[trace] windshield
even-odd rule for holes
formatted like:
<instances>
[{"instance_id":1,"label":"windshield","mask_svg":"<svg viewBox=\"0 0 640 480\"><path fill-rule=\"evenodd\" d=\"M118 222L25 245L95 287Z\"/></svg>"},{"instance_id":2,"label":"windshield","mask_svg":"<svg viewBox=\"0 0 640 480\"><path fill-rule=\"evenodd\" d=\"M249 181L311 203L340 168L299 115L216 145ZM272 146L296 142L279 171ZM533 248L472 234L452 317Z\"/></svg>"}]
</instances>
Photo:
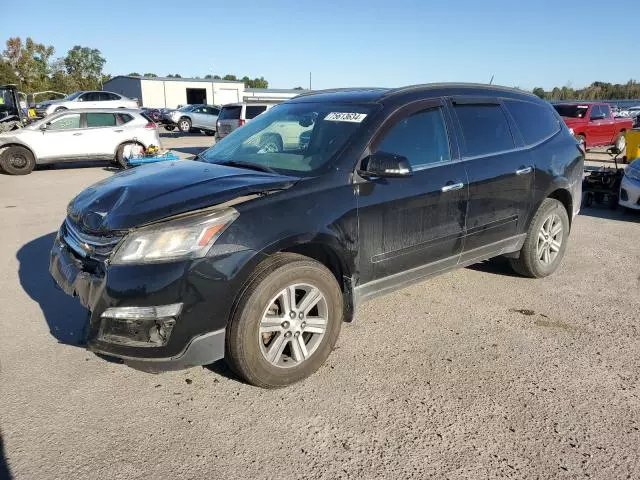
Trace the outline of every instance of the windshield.
<instances>
[{"instance_id":1,"label":"windshield","mask_svg":"<svg viewBox=\"0 0 640 480\"><path fill-rule=\"evenodd\" d=\"M80 91L71 94L66 97L65 96L65 100L73 100L79 96L84 92Z\"/></svg>"},{"instance_id":2,"label":"windshield","mask_svg":"<svg viewBox=\"0 0 640 480\"><path fill-rule=\"evenodd\" d=\"M353 135L359 128L373 107L364 105L345 105L329 103L284 103L269 110L235 131L213 146L199 155L199 159L211 163L248 164L278 171L299 175L310 174L327 164L338 151Z\"/></svg>"},{"instance_id":3,"label":"windshield","mask_svg":"<svg viewBox=\"0 0 640 480\"><path fill-rule=\"evenodd\" d=\"M588 109L588 106L580 105L554 105L555 110L557 111L559 115L563 117L580 118L584 118Z\"/></svg>"},{"instance_id":4,"label":"windshield","mask_svg":"<svg viewBox=\"0 0 640 480\"><path fill-rule=\"evenodd\" d=\"M189 112L193 110L193 109L197 107L197 105L186 105L178 109L178 111L185 112Z\"/></svg>"}]
</instances>

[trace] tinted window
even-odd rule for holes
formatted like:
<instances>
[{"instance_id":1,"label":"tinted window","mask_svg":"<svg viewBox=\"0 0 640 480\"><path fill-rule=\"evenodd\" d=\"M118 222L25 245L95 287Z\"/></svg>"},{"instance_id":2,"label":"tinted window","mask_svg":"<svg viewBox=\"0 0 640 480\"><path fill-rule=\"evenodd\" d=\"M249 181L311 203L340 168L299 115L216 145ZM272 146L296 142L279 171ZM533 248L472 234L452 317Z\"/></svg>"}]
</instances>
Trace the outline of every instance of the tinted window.
<instances>
[{"instance_id":1,"label":"tinted window","mask_svg":"<svg viewBox=\"0 0 640 480\"><path fill-rule=\"evenodd\" d=\"M584 118L588 109L588 106L582 105L566 105L559 104L554 106L555 110L563 117L576 118Z\"/></svg>"},{"instance_id":2,"label":"tinted window","mask_svg":"<svg viewBox=\"0 0 640 480\"><path fill-rule=\"evenodd\" d=\"M120 100L122 97L119 95L112 93L108 93L109 99L110 100Z\"/></svg>"},{"instance_id":3,"label":"tinted window","mask_svg":"<svg viewBox=\"0 0 640 480\"><path fill-rule=\"evenodd\" d=\"M108 127L115 126L116 122L115 115L110 113L86 113L86 120L87 128L100 127Z\"/></svg>"},{"instance_id":4,"label":"tinted window","mask_svg":"<svg viewBox=\"0 0 640 480\"><path fill-rule=\"evenodd\" d=\"M607 105L601 105L600 108L601 114L605 114L605 118L610 118L611 116L611 110L609 106Z\"/></svg>"},{"instance_id":5,"label":"tinted window","mask_svg":"<svg viewBox=\"0 0 640 480\"><path fill-rule=\"evenodd\" d=\"M133 120L132 116L128 114L119 113L115 115L118 117L118 122L120 125L125 124ZM143 116L151 122L153 120L151 120L143 114Z\"/></svg>"},{"instance_id":6,"label":"tinted window","mask_svg":"<svg viewBox=\"0 0 640 480\"><path fill-rule=\"evenodd\" d=\"M75 129L80 128L80 114L68 114L48 122L48 130L58 130Z\"/></svg>"},{"instance_id":7,"label":"tinted window","mask_svg":"<svg viewBox=\"0 0 640 480\"><path fill-rule=\"evenodd\" d=\"M205 113L207 108L199 106L201 107L194 108L192 111L192 113Z\"/></svg>"},{"instance_id":8,"label":"tinted window","mask_svg":"<svg viewBox=\"0 0 640 480\"><path fill-rule=\"evenodd\" d=\"M241 111L242 106L226 106L221 109L219 117L220 120L227 119L240 119Z\"/></svg>"},{"instance_id":9,"label":"tinted window","mask_svg":"<svg viewBox=\"0 0 640 480\"><path fill-rule=\"evenodd\" d=\"M514 148L514 142L512 137L507 119L502 109L499 105L456 105L455 110L461 125L462 132L466 146L466 155L471 156L488 154L508 150Z\"/></svg>"},{"instance_id":10,"label":"tinted window","mask_svg":"<svg viewBox=\"0 0 640 480\"><path fill-rule=\"evenodd\" d=\"M597 117L602 114L601 110L599 105L593 105L590 114L590 118L594 118Z\"/></svg>"},{"instance_id":11,"label":"tinted window","mask_svg":"<svg viewBox=\"0 0 640 480\"><path fill-rule=\"evenodd\" d=\"M521 133L526 144L534 144L552 135L560 129L559 121L550 108L523 101L505 101L505 105L517 124L518 128Z\"/></svg>"},{"instance_id":12,"label":"tinted window","mask_svg":"<svg viewBox=\"0 0 640 480\"><path fill-rule=\"evenodd\" d=\"M387 152L406 157L413 168L423 165L449 160L450 158L448 138L440 109L432 109L413 114L400 120L388 131L377 145L375 150Z\"/></svg>"},{"instance_id":13,"label":"tinted window","mask_svg":"<svg viewBox=\"0 0 640 480\"><path fill-rule=\"evenodd\" d=\"M218 115L219 113L219 109L212 107L205 107L205 113L212 115Z\"/></svg>"},{"instance_id":14,"label":"tinted window","mask_svg":"<svg viewBox=\"0 0 640 480\"><path fill-rule=\"evenodd\" d=\"M99 92L88 92L78 99L85 102L90 101L99 101L101 100Z\"/></svg>"},{"instance_id":15,"label":"tinted window","mask_svg":"<svg viewBox=\"0 0 640 480\"><path fill-rule=\"evenodd\" d=\"M247 120L255 118L258 115L262 113L266 110L266 106L246 106L246 118Z\"/></svg>"}]
</instances>

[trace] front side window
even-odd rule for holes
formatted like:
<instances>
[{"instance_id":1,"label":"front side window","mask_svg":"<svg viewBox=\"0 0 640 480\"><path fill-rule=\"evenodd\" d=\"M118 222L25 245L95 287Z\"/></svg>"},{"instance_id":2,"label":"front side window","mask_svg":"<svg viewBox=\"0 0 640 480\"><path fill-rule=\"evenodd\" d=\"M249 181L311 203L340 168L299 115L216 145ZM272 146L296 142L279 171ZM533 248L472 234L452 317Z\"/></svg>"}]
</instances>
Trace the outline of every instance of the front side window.
<instances>
[{"instance_id":1,"label":"front side window","mask_svg":"<svg viewBox=\"0 0 640 480\"><path fill-rule=\"evenodd\" d=\"M460 123L466 147L466 156L472 156L485 155L513 149L515 145L507 119L500 105L486 104L461 104L454 107L456 113Z\"/></svg>"},{"instance_id":2,"label":"front side window","mask_svg":"<svg viewBox=\"0 0 640 480\"><path fill-rule=\"evenodd\" d=\"M255 167L270 169L286 174L309 175L329 164L336 154L354 135L361 127L375 107L367 105L324 103L284 103L268 110L241 128L237 129L210 148L199 155L199 160L220 164L251 164ZM228 111L226 107L222 109L220 119L224 112Z\"/></svg>"},{"instance_id":3,"label":"front side window","mask_svg":"<svg viewBox=\"0 0 640 480\"><path fill-rule=\"evenodd\" d=\"M607 105L601 105L600 107L601 115L604 115L605 118L610 118L611 114L611 110L609 106Z\"/></svg>"},{"instance_id":4,"label":"front side window","mask_svg":"<svg viewBox=\"0 0 640 480\"><path fill-rule=\"evenodd\" d=\"M249 120L254 118L258 115L266 111L266 106L246 106L246 119Z\"/></svg>"},{"instance_id":5,"label":"front side window","mask_svg":"<svg viewBox=\"0 0 640 480\"><path fill-rule=\"evenodd\" d=\"M192 113L204 113L206 112L206 108L204 107L197 107L192 110Z\"/></svg>"},{"instance_id":6,"label":"front side window","mask_svg":"<svg viewBox=\"0 0 640 480\"><path fill-rule=\"evenodd\" d=\"M507 109L513 117L524 140L527 145L535 144L549 137L560 130L560 124L558 119L550 107L536 104L525 101L507 100L504 102Z\"/></svg>"},{"instance_id":7,"label":"front side window","mask_svg":"<svg viewBox=\"0 0 640 480\"><path fill-rule=\"evenodd\" d=\"M79 101L87 102L98 101L100 100L100 96L99 92L88 92L84 94L79 98Z\"/></svg>"},{"instance_id":8,"label":"front side window","mask_svg":"<svg viewBox=\"0 0 640 480\"><path fill-rule=\"evenodd\" d=\"M76 129L80 128L80 114L68 114L60 117L51 121L47 125L47 130L61 130Z\"/></svg>"},{"instance_id":9,"label":"front side window","mask_svg":"<svg viewBox=\"0 0 640 480\"><path fill-rule=\"evenodd\" d=\"M108 113L86 113L86 120L87 128L107 127L111 127L116 126L116 119L114 114Z\"/></svg>"},{"instance_id":10,"label":"front side window","mask_svg":"<svg viewBox=\"0 0 640 480\"><path fill-rule=\"evenodd\" d=\"M601 107L598 105L594 105L591 110L590 117L590 119L596 120L600 119L599 118L602 114Z\"/></svg>"},{"instance_id":11,"label":"front side window","mask_svg":"<svg viewBox=\"0 0 640 480\"><path fill-rule=\"evenodd\" d=\"M440 107L415 113L398 121L383 137L377 144L375 148L375 152L385 152L406 157L413 169L421 166L450 160L449 142L443 117Z\"/></svg>"}]
</instances>

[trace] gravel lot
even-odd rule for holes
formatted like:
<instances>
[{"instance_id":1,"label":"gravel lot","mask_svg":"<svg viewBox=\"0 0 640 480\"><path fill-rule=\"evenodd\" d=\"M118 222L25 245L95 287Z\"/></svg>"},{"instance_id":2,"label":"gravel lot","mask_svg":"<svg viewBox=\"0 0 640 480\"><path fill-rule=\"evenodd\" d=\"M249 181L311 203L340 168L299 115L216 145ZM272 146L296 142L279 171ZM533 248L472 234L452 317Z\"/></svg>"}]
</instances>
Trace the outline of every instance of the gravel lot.
<instances>
[{"instance_id":1,"label":"gravel lot","mask_svg":"<svg viewBox=\"0 0 640 480\"><path fill-rule=\"evenodd\" d=\"M86 315L75 300L54 289L48 274L48 252L70 197L91 183L113 174L104 163L86 163L39 170L24 178L0 175L0 222L4 227L0 268L0 428L5 460L13 479L27 479L368 478L590 478L607 479L640 478L640 293L640 216L599 208L586 209L575 221L563 267L552 277L537 281L514 276L502 262L490 262L453 272L368 303L359 310L355 324L344 326L337 350L315 376L286 390L264 391L240 383L222 364L153 376L105 361L75 345ZM187 155L213 142L211 136L165 136L163 144ZM2 455L0 451L0 478L4 478Z\"/></svg>"}]
</instances>

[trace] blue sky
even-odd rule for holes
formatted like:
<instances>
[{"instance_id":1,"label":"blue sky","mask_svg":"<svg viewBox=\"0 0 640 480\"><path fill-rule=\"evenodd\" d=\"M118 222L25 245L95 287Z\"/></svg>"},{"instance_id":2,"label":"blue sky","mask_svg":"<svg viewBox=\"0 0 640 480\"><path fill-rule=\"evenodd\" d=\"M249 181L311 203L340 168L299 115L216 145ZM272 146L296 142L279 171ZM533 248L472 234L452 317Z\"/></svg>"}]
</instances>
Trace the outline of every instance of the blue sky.
<instances>
[{"instance_id":1,"label":"blue sky","mask_svg":"<svg viewBox=\"0 0 640 480\"><path fill-rule=\"evenodd\" d=\"M1 42L10 36L31 36L37 41L55 46L58 57L76 44L100 49L107 60L105 71L114 75L132 72L197 76L232 73L237 75L264 76L274 88L308 87L310 71L314 88L353 86L392 86L441 81L487 82L495 74L494 83L525 88L571 85L576 89L597 80L617 83L640 77L637 60L632 61L633 43L639 40L630 21L625 29L611 21L640 10L636 0L617 0L615 4L592 0L584 0L578 4L564 1L442 0L330 0L312 1L302 0L180 1L113 0L104 2L34 0L24 3L9 1L0 19Z\"/></svg>"}]
</instances>

